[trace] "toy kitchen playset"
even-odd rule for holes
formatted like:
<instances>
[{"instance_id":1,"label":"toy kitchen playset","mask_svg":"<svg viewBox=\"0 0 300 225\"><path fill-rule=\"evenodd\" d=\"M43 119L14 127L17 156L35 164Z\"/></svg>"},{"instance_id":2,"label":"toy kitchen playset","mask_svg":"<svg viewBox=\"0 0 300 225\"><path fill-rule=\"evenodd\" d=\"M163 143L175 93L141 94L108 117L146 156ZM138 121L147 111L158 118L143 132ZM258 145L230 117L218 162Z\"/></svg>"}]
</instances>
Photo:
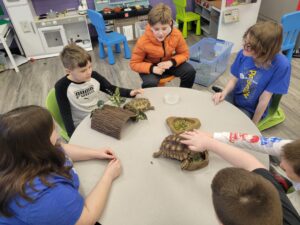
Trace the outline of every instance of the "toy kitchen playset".
<instances>
[{"instance_id":1,"label":"toy kitchen playset","mask_svg":"<svg viewBox=\"0 0 300 225\"><path fill-rule=\"evenodd\" d=\"M74 42L87 50L92 50L92 46L88 28L86 15L82 15L85 9L83 4L80 5L79 10L69 11L65 10L63 13L58 13L51 10L48 13L37 16L32 3L31 0L3 0L5 6L23 49L27 58L32 58L36 59L54 56L58 55L65 45L69 43Z\"/></svg>"}]
</instances>

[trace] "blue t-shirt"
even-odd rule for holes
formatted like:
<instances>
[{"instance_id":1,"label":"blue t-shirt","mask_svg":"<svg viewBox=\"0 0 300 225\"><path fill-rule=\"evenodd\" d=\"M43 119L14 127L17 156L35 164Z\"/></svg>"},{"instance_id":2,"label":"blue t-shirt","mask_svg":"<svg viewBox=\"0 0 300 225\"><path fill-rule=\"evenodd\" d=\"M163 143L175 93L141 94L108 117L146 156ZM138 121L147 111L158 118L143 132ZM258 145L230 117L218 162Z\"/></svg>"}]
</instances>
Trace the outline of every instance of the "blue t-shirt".
<instances>
[{"instance_id":1,"label":"blue t-shirt","mask_svg":"<svg viewBox=\"0 0 300 225\"><path fill-rule=\"evenodd\" d=\"M248 57L243 55L242 49L238 54L234 62L231 67L231 72L238 80L236 85L233 91L234 103L237 107L242 108L254 114L259 100L259 98L264 91L267 91L274 94L287 94L289 85L290 82L291 68L290 64L288 60L285 55L279 54L275 55L270 67L266 69L257 67L252 57ZM267 115L267 110L263 113L263 117Z\"/></svg>"},{"instance_id":2,"label":"blue t-shirt","mask_svg":"<svg viewBox=\"0 0 300 225\"><path fill-rule=\"evenodd\" d=\"M28 196L35 200L32 204L23 198L19 197L14 198L9 205L10 209L14 212L14 216L10 218L2 217L0 215L0 224L8 225L72 225L76 223L82 212L84 204L84 198L78 193L79 183L78 175L71 168L70 172L72 176L72 180L69 180L61 176L54 174L49 176L47 180L56 185L53 187L48 187L43 184L39 178L34 179L34 188L39 191L32 190L28 185L26 191ZM66 165L70 165L70 161L67 161Z\"/></svg>"}]
</instances>

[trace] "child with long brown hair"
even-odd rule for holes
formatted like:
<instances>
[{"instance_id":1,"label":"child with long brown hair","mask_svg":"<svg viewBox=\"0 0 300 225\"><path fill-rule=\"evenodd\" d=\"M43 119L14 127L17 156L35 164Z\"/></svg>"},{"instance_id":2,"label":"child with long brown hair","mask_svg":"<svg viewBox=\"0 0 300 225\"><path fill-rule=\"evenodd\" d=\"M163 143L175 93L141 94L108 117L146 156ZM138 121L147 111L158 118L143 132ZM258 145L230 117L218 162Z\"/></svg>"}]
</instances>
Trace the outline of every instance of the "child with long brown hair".
<instances>
[{"instance_id":1,"label":"child with long brown hair","mask_svg":"<svg viewBox=\"0 0 300 225\"><path fill-rule=\"evenodd\" d=\"M243 48L238 54L231 68L231 76L224 90L213 95L213 100L215 104L217 104L225 99L232 103L245 113L256 125L264 117L267 115L268 107L273 94L287 94L290 80L291 68L290 64L286 57L280 53L282 41L282 29L281 25L270 21L265 22L260 22L250 27L245 33L243 37Z\"/></svg>"},{"instance_id":2,"label":"child with long brown hair","mask_svg":"<svg viewBox=\"0 0 300 225\"><path fill-rule=\"evenodd\" d=\"M112 150L107 148L95 150L67 144L57 144L57 136L54 123L50 113L44 108L37 106L28 106L15 109L0 116L0 188L1 192L0 199L0 224L38 224L51 225L56 224L65 225L69 225L73 224L80 225L94 224L99 218L104 208L112 183L119 175L121 171L121 165ZM102 177L85 199L78 193L79 183L79 179L77 174L72 168L72 161L86 160L90 159L106 159L110 161Z\"/></svg>"}]
</instances>

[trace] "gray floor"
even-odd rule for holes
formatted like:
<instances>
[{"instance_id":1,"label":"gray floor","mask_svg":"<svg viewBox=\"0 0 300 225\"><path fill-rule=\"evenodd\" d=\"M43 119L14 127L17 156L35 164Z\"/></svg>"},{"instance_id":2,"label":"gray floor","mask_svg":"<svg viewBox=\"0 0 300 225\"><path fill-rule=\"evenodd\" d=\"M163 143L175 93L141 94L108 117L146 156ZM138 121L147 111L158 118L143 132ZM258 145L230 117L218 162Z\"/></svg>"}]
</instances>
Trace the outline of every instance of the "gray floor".
<instances>
[{"instance_id":1,"label":"gray floor","mask_svg":"<svg viewBox=\"0 0 300 225\"><path fill-rule=\"evenodd\" d=\"M0 73L0 114L17 107L32 104L44 106L46 97L48 92L54 85L56 81L64 75L64 70L60 62L59 57L54 57L26 63L20 66L20 73L17 73L13 70L7 70ZM283 123L263 132L264 136L278 136L284 138L295 139L299 138L300 128L300 90L299 86L300 72L300 59L293 59L292 64L292 75L290 88L288 94L282 98L281 105L286 115L286 119ZM90 52L93 60L93 68L107 78L112 83L119 86L131 88L137 88L141 86L141 81L138 75L130 70L129 65L129 60L124 59L122 54L115 54L116 60L116 65L109 65L107 60L100 60L98 56L98 50L97 43L95 43L94 50ZM229 77L228 70L214 83L224 87ZM190 34L186 42L190 45L199 41L199 37ZM211 89L195 84L193 88L204 90L209 90ZM177 78L167 85L176 86L179 84ZM236 54L232 54L229 66L233 61ZM129 45L133 46L134 42Z\"/></svg>"}]
</instances>

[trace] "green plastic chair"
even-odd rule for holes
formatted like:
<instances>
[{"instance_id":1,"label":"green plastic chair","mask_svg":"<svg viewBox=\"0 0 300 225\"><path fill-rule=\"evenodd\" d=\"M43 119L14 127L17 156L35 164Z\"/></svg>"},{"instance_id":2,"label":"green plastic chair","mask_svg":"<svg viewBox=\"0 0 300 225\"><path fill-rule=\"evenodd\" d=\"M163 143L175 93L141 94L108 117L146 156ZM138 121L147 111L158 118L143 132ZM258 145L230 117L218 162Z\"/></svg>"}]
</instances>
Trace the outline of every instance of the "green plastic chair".
<instances>
[{"instance_id":1,"label":"green plastic chair","mask_svg":"<svg viewBox=\"0 0 300 225\"><path fill-rule=\"evenodd\" d=\"M179 25L179 21L183 22L183 28L182 33L184 38L187 38L188 30L188 28L191 28L191 22L195 21L196 23L196 35L201 35L201 29L200 20L201 18L199 14L192 12L186 12L186 0L173 0L173 2L176 8L176 21Z\"/></svg>"},{"instance_id":2,"label":"green plastic chair","mask_svg":"<svg viewBox=\"0 0 300 225\"><path fill-rule=\"evenodd\" d=\"M46 106L47 108L50 112L52 116L60 128L60 132L59 132L62 138L63 136L64 140L69 141L70 138L69 137L65 128L65 126L61 116L59 108L57 102L56 97L55 90L53 87L48 94L46 101Z\"/></svg>"},{"instance_id":3,"label":"green plastic chair","mask_svg":"<svg viewBox=\"0 0 300 225\"><path fill-rule=\"evenodd\" d=\"M300 31L300 26L298 22L300 17L300 12L298 11L296 12L288 13L282 16L281 21L281 22L283 29L283 40L282 44L281 49L291 63L293 49L296 43L296 39ZM264 119L259 122L258 127L260 131L262 131L269 128L274 126L284 121L285 119L285 115L283 110L279 107L279 103L282 96L283 95L273 95L271 103L268 114Z\"/></svg>"},{"instance_id":4,"label":"green plastic chair","mask_svg":"<svg viewBox=\"0 0 300 225\"><path fill-rule=\"evenodd\" d=\"M279 106L280 101L282 96L281 94L273 94L267 116L258 123L258 128L261 132L262 131L283 122L285 120L285 116L284 112Z\"/></svg>"}]
</instances>

